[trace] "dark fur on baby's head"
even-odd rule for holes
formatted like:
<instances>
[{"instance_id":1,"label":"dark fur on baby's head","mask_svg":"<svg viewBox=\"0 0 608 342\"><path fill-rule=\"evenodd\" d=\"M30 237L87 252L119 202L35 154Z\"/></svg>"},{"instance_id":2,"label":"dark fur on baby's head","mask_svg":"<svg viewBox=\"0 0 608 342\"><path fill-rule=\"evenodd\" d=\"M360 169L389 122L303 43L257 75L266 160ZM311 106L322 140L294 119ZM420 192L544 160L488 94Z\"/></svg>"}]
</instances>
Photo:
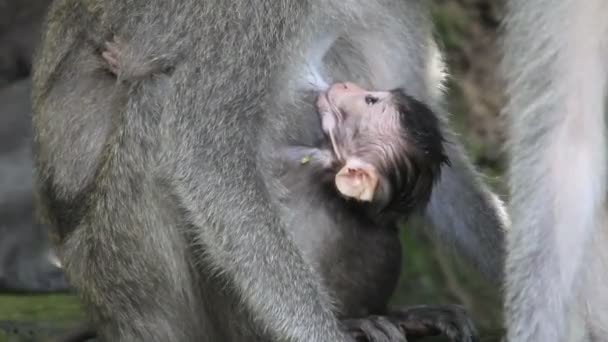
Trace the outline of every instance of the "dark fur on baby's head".
<instances>
[{"instance_id":1,"label":"dark fur on baby's head","mask_svg":"<svg viewBox=\"0 0 608 342\"><path fill-rule=\"evenodd\" d=\"M392 160L379 166L380 172L387 180L381 183L380 194L385 200L381 199L378 208L382 216L393 213L403 217L408 215L415 210L427 205L434 185L440 176L442 165L451 165L444 149L444 140L438 117L427 105L406 94L402 89L395 89L390 91L393 103L398 111L402 142L392 149Z\"/></svg>"}]
</instances>

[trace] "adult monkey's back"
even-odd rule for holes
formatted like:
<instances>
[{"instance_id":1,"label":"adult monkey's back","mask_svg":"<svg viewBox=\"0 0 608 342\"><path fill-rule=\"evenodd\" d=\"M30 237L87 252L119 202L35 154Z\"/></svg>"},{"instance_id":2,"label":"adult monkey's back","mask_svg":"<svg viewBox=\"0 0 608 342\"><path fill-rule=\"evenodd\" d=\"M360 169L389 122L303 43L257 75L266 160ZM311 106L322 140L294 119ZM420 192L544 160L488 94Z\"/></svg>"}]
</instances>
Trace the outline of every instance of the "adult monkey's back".
<instances>
[{"instance_id":1,"label":"adult monkey's back","mask_svg":"<svg viewBox=\"0 0 608 342\"><path fill-rule=\"evenodd\" d=\"M338 36L351 35L352 41L333 50L334 61L349 62L347 66L330 62L328 71L382 89L402 85L414 96L433 103L437 83L430 75L431 38L430 23L419 1L257 1L255 7L244 1L158 0L57 0L52 7L44 43L36 64L34 97L37 165L42 209L59 236L61 258L71 283L78 288L103 337L109 341L248 341L269 339L301 341L345 341L322 285L287 234L271 201L258 160L258 134L266 123L279 124L289 114L269 111L277 101L289 102L291 91L314 87L323 71L323 57ZM482 267L491 273L499 273L496 263L500 258L494 240L479 245L483 224L499 225L490 214L477 225L471 214L491 211L491 201L476 183L467 162L450 149L455 171L449 170L438 187L441 197L433 199L431 211L438 230L449 231L449 213L463 214L453 222L465 238L453 238L460 247L474 246ZM127 43L130 67L152 66L152 75L120 84L101 65L100 49L114 36ZM472 206L454 200L463 197L477 201ZM351 57L356 51L370 67Z\"/></svg>"}]
</instances>

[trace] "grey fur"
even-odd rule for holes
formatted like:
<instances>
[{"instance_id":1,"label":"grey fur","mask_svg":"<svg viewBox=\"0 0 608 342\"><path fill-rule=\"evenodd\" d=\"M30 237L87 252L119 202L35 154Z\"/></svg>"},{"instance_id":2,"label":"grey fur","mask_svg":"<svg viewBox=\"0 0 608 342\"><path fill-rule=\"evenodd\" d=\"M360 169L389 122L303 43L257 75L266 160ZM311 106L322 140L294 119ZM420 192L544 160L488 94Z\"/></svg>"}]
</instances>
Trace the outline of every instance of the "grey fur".
<instances>
[{"instance_id":1,"label":"grey fur","mask_svg":"<svg viewBox=\"0 0 608 342\"><path fill-rule=\"evenodd\" d=\"M103 338L109 341L350 341L338 325L337 314L361 315L374 310L376 304L384 301L397 276L398 254L396 234L380 236L371 232L365 245L357 229L334 229L335 214L304 197L291 198L287 207L280 202L284 193L273 172L272 157L291 138L304 145L320 132L320 126L298 111L284 111L302 90L316 90L326 81L350 79L375 90L401 87L422 101L438 105L439 78L432 77L434 45L431 38L431 25L424 3L414 0L328 2L324 0L260 1L253 7L249 2L218 0L56 0L52 6L43 45L35 65L33 98L37 173L41 204L46 218L57 230L60 254L70 281L79 291ZM467 236L480 234L480 227L492 232L490 246L503 240L498 205L487 201L465 204L454 190L486 195L463 156L453 175L465 185L441 181L439 196L459 203L437 200L431 212L439 230ZM163 68L144 78L117 80L105 70L99 51L115 35L128 44L131 61L162 60ZM310 255L340 252L334 257L347 263L331 285L322 277L333 264L313 265ZM471 256L481 265L486 259L501 261L501 249L495 249L496 256ZM453 231L449 218L462 211L472 215L458 221ZM370 273L354 266L360 260L379 269ZM371 240L376 248L363 258L361 251ZM307 235L312 225L325 235L319 236ZM472 210L487 214L474 222ZM377 292L380 298L356 296ZM354 218L345 216L344 227Z\"/></svg>"},{"instance_id":2,"label":"grey fur","mask_svg":"<svg viewBox=\"0 0 608 342\"><path fill-rule=\"evenodd\" d=\"M511 156L509 175L511 198L510 212L513 224L509 237L506 270L506 314L509 342L563 342L608 341L608 271L606 197L606 99L608 76L606 65L608 58L608 26L605 19L608 3L602 0L579 1L571 0L512 0L508 2L503 71L506 77L509 102L507 109L510 133L509 149Z\"/></svg>"}]
</instances>

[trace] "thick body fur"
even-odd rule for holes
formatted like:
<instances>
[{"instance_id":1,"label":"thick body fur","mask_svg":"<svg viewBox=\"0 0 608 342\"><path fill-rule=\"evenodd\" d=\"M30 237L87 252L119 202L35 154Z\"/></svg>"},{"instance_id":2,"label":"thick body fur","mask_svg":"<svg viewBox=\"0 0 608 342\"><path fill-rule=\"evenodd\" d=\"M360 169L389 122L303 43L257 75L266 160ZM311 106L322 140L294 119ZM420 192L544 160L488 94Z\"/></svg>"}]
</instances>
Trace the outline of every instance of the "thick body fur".
<instances>
[{"instance_id":1,"label":"thick body fur","mask_svg":"<svg viewBox=\"0 0 608 342\"><path fill-rule=\"evenodd\" d=\"M408 93L439 108L436 50L431 39L431 24L421 1L258 1L255 6L243 1L157 0L56 0L52 6L34 76L34 119L37 172L41 206L49 223L57 229L60 256L70 282L77 288L105 341L349 341L336 317L365 315L381 309L398 275L399 246L394 232L382 235L349 227L350 216L337 228L335 213L301 196L286 203L270 157L290 140L303 144L322 134L318 121L311 124L309 112L282 111L295 103L298 91L319 89L337 79L349 79L379 90L403 86ZM428 210L433 226L493 279L501 275L503 218L500 205L477 180L469 162L454 144L447 148L453 167L444 171ZM143 66L157 60L164 67L146 77L118 82L101 65L100 49L114 34L131 47L129 58ZM348 263L331 278L323 278L336 259ZM316 253L331 259L320 265L311 260ZM355 268L360 259L375 271ZM310 226L316 226L316 235L310 234Z\"/></svg>"},{"instance_id":2,"label":"thick body fur","mask_svg":"<svg viewBox=\"0 0 608 342\"><path fill-rule=\"evenodd\" d=\"M508 256L506 270L506 299L508 339L513 342L549 342L608 341L608 254L606 250L608 231L606 192L607 143L606 138L606 95L608 75L608 23L605 19L608 3L601 0L580 1L570 0L510 0L506 27L504 72L506 76L510 101L507 111L509 119L511 164L510 171L512 231L508 240Z\"/></svg>"}]
</instances>

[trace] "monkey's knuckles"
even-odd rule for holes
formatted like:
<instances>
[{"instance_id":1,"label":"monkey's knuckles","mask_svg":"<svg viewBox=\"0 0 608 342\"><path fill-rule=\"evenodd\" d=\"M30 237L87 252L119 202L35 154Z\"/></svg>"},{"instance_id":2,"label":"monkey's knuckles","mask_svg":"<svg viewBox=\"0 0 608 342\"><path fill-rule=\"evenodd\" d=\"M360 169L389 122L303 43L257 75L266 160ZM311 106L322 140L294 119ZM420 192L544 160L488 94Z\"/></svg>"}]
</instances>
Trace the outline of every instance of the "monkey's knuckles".
<instances>
[{"instance_id":1,"label":"monkey's knuckles","mask_svg":"<svg viewBox=\"0 0 608 342\"><path fill-rule=\"evenodd\" d=\"M394 310L390 313L389 317L404 330L407 335L418 336L432 336L441 334L447 337L450 341L459 342L477 342L478 338L475 326L464 308L459 305L430 306L422 305L423 306L410 307Z\"/></svg>"},{"instance_id":2,"label":"monkey's knuckles","mask_svg":"<svg viewBox=\"0 0 608 342\"><path fill-rule=\"evenodd\" d=\"M351 319L343 321L343 325L347 331L354 337L357 342L407 342L406 334L401 328L386 316L370 316L362 319Z\"/></svg>"}]
</instances>

